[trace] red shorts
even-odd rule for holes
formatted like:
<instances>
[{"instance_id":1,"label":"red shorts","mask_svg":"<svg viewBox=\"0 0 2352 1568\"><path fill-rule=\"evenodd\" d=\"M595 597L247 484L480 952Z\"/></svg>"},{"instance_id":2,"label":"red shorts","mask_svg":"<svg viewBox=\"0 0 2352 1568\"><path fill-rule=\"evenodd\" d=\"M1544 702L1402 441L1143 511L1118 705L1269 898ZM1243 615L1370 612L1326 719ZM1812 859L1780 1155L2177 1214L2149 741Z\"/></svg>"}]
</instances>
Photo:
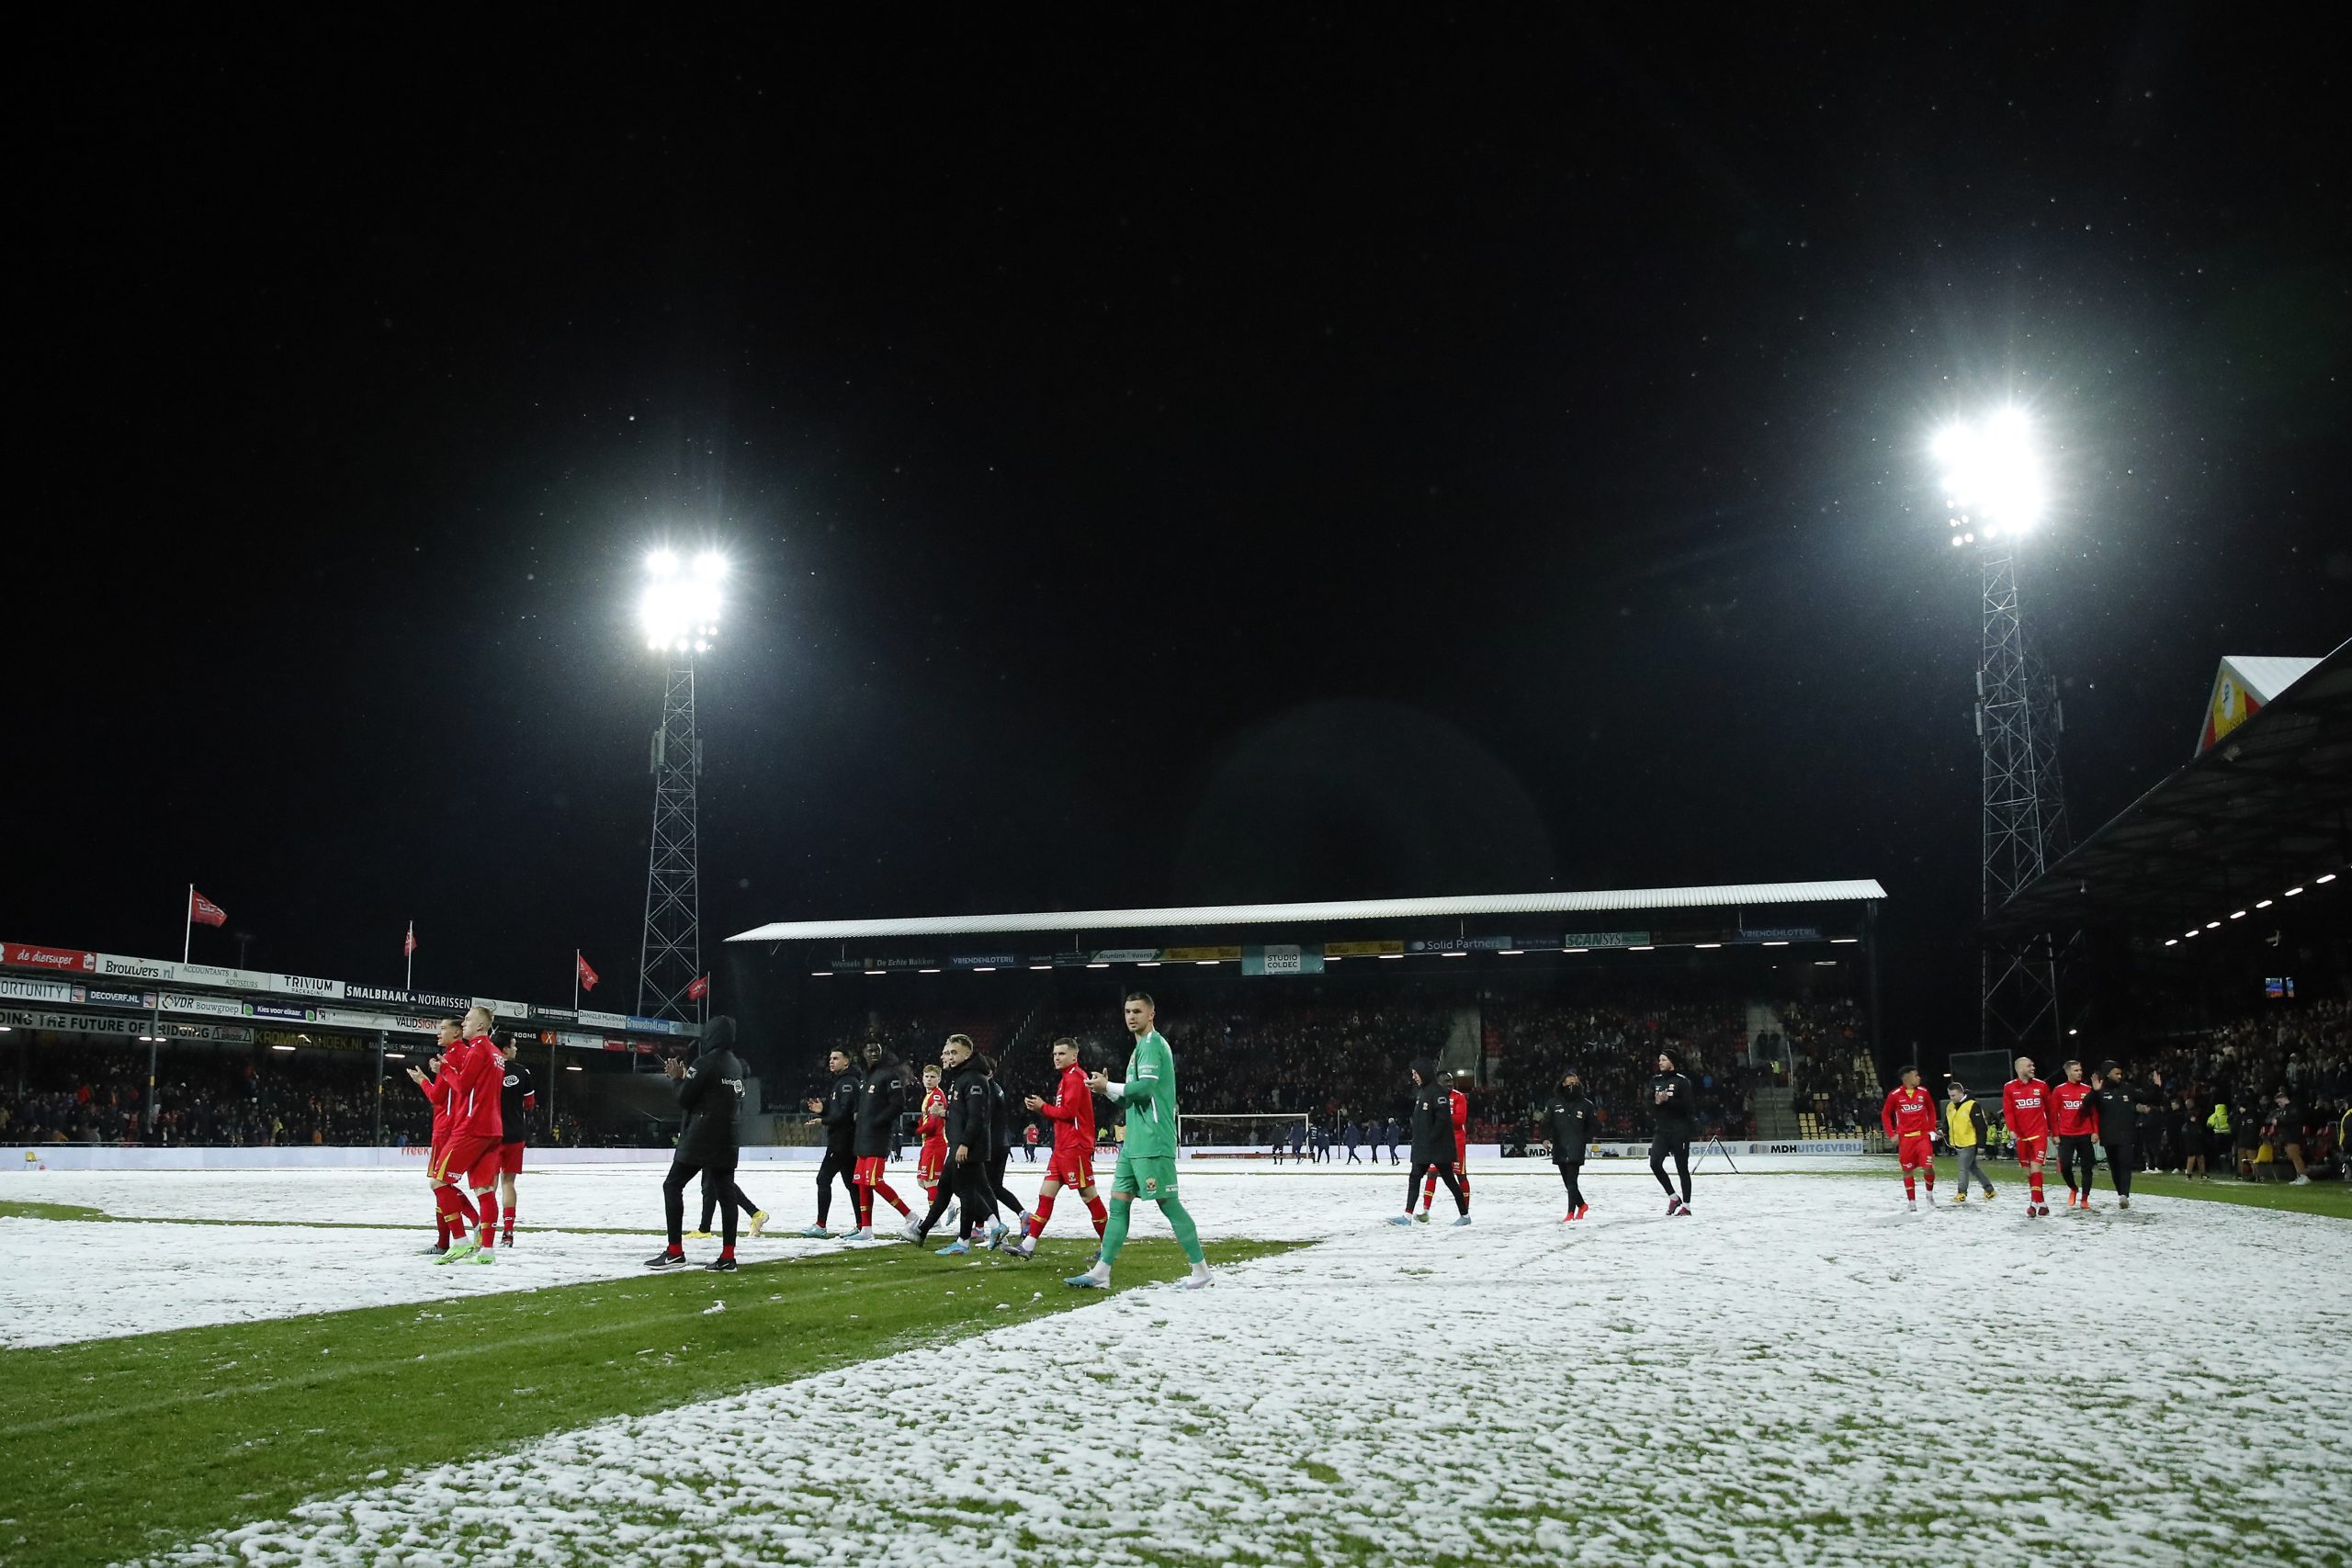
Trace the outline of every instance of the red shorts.
<instances>
[{"instance_id":1,"label":"red shorts","mask_svg":"<svg viewBox=\"0 0 2352 1568\"><path fill-rule=\"evenodd\" d=\"M918 1170L918 1184L928 1188L939 1186L944 1172L947 1156L947 1148L944 1140L934 1142L925 1142L920 1150Z\"/></svg>"},{"instance_id":2,"label":"red shorts","mask_svg":"<svg viewBox=\"0 0 2352 1568\"><path fill-rule=\"evenodd\" d=\"M499 1155L502 1140L495 1136L453 1134L443 1146L431 1171L437 1179L459 1183L469 1182L475 1190L485 1190L493 1185L499 1168Z\"/></svg>"},{"instance_id":3,"label":"red shorts","mask_svg":"<svg viewBox=\"0 0 2352 1568\"><path fill-rule=\"evenodd\" d=\"M1092 1167L1092 1151L1090 1147L1066 1152L1057 1149L1052 1154L1045 1179L1082 1190L1094 1188L1095 1181Z\"/></svg>"},{"instance_id":4,"label":"red shorts","mask_svg":"<svg viewBox=\"0 0 2352 1568\"><path fill-rule=\"evenodd\" d=\"M499 1153L498 1167L500 1173L507 1175L518 1175L523 1172L526 1144L523 1140L502 1143Z\"/></svg>"},{"instance_id":5,"label":"red shorts","mask_svg":"<svg viewBox=\"0 0 2352 1568\"><path fill-rule=\"evenodd\" d=\"M2020 1166L2044 1163L2047 1156L2048 1138L2046 1134L2030 1136L2019 1136L2015 1141L2015 1155Z\"/></svg>"},{"instance_id":6,"label":"red shorts","mask_svg":"<svg viewBox=\"0 0 2352 1568\"><path fill-rule=\"evenodd\" d=\"M440 1161L446 1144L446 1138L435 1137L429 1143L428 1179L437 1184L440 1179Z\"/></svg>"},{"instance_id":7,"label":"red shorts","mask_svg":"<svg viewBox=\"0 0 2352 1568\"><path fill-rule=\"evenodd\" d=\"M876 1156L857 1157L851 1179L854 1185L873 1185L884 1183L886 1179L887 1156Z\"/></svg>"},{"instance_id":8,"label":"red shorts","mask_svg":"<svg viewBox=\"0 0 2352 1568\"><path fill-rule=\"evenodd\" d=\"M1897 1151L1900 1169L1905 1171L1932 1167L1934 1150L1932 1137L1925 1134L1909 1134L1899 1137Z\"/></svg>"}]
</instances>

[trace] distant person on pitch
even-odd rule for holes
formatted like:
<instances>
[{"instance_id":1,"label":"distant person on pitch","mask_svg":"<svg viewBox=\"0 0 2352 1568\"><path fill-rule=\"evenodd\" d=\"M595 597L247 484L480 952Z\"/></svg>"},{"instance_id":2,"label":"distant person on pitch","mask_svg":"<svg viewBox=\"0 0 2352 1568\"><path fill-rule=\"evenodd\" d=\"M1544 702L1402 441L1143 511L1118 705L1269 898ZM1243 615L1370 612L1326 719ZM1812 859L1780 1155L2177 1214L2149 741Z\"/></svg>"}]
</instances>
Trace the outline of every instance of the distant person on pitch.
<instances>
[{"instance_id":1,"label":"distant person on pitch","mask_svg":"<svg viewBox=\"0 0 2352 1568\"><path fill-rule=\"evenodd\" d=\"M854 1184L856 1122L864 1079L854 1066L848 1051L837 1048L829 1053L827 1066L833 1077L825 1097L805 1102L816 1123L823 1125L827 1148L818 1173L817 1223L798 1233L806 1238L830 1237L829 1223L832 1183L838 1178L848 1189L854 1216L858 1193Z\"/></svg>"},{"instance_id":2,"label":"distant person on pitch","mask_svg":"<svg viewBox=\"0 0 2352 1568\"><path fill-rule=\"evenodd\" d=\"M2110 1179L2118 1194L2118 1209L2129 1211L2132 1182L2137 1168L2142 1121L2164 1097L2161 1073L2154 1076L2153 1089L2125 1083L2121 1066L2111 1060L2103 1063L2093 1090L2096 1119Z\"/></svg>"},{"instance_id":3,"label":"distant person on pitch","mask_svg":"<svg viewBox=\"0 0 2352 1568\"><path fill-rule=\"evenodd\" d=\"M1917 1170L1924 1179L1929 1205L1935 1204L1934 1136L1939 1117L1931 1097L1922 1086L1918 1067L1906 1064L1899 1073L1899 1087L1888 1094L1882 1110L1882 1125L1886 1136L1894 1143L1908 1209L1916 1213L1918 1204L1914 1172Z\"/></svg>"},{"instance_id":4,"label":"distant person on pitch","mask_svg":"<svg viewBox=\"0 0 2352 1568\"><path fill-rule=\"evenodd\" d=\"M1466 1168L1467 1099L1465 1094L1454 1087L1454 1076L1448 1070L1438 1074L1438 1084L1446 1090L1453 1133L1454 1164L1461 1197L1466 1201L1471 1190ZM1424 1183L1420 1213L1425 1223L1431 1210L1437 1177L1433 1171Z\"/></svg>"},{"instance_id":5,"label":"distant person on pitch","mask_svg":"<svg viewBox=\"0 0 2352 1568\"><path fill-rule=\"evenodd\" d=\"M1953 1203L1965 1204L1972 1178L1981 1185L1986 1201L1997 1195L1981 1161L1989 1139L1989 1128L1983 1111L1956 1078L1948 1085L1948 1103L1945 1109L1946 1143L1953 1152L1959 1168Z\"/></svg>"},{"instance_id":6,"label":"distant person on pitch","mask_svg":"<svg viewBox=\"0 0 2352 1568\"><path fill-rule=\"evenodd\" d=\"M1417 1223L1413 1209L1415 1194L1426 1176L1442 1180L1457 1204L1456 1227L1470 1224L1467 1195L1463 1189L1455 1168L1452 1091L1442 1085L1433 1062L1424 1059L1414 1062L1409 1070L1414 1090L1411 1141L1412 1158L1404 1212L1388 1222L1396 1225L1410 1225Z\"/></svg>"},{"instance_id":7,"label":"distant person on pitch","mask_svg":"<svg viewBox=\"0 0 2352 1568\"><path fill-rule=\"evenodd\" d=\"M2003 1090L2003 1121L2013 1144L2013 1152L2030 1183L2028 1217L2047 1216L2043 1176L2048 1149L2052 1111L2050 1085L2035 1077L2035 1063L2031 1057L2020 1055L2014 1062L2015 1077Z\"/></svg>"},{"instance_id":8,"label":"distant person on pitch","mask_svg":"<svg viewBox=\"0 0 2352 1568\"><path fill-rule=\"evenodd\" d=\"M1096 1131L1093 1093L1080 1062L1080 1047L1075 1039L1066 1038L1055 1041L1050 1052L1058 1077L1056 1099L1050 1102L1036 1094L1025 1097L1024 1108L1051 1121L1056 1128L1051 1160L1023 1235L1011 1251L1023 1260L1033 1256L1062 1188L1076 1188L1088 1212L1099 1241L1107 1227L1107 1212L1096 1192L1092 1165Z\"/></svg>"},{"instance_id":9,"label":"distant person on pitch","mask_svg":"<svg viewBox=\"0 0 2352 1568\"><path fill-rule=\"evenodd\" d=\"M1674 1053L1661 1050L1657 1056L1650 1086L1653 1100L1654 1131L1650 1153L1650 1168L1668 1199L1667 1213L1669 1216L1690 1216L1690 1146L1696 1131L1697 1090ZM1674 1160L1680 1189L1679 1197L1664 1168L1668 1156Z\"/></svg>"},{"instance_id":10,"label":"distant person on pitch","mask_svg":"<svg viewBox=\"0 0 2352 1568\"><path fill-rule=\"evenodd\" d=\"M1578 1070L1572 1066L1565 1070L1558 1087L1543 1109L1542 1120L1554 1161L1566 1188L1567 1208L1561 1224L1582 1220L1589 1211L1580 1189L1580 1173L1598 1111L1597 1105L1584 1089Z\"/></svg>"}]
</instances>

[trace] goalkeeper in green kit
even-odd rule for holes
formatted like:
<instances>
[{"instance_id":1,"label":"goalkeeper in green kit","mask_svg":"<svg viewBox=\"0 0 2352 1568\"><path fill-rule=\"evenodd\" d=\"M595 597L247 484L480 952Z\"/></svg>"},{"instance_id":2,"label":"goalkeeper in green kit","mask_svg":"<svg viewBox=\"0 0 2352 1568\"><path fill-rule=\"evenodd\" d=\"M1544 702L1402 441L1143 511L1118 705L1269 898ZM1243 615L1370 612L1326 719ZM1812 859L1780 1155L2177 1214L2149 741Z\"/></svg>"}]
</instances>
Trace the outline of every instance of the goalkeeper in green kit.
<instances>
[{"instance_id":1,"label":"goalkeeper in green kit","mask_svg":"<svg viewBox=\"0 0 2352 1568\"><path fill-rule=\"evenodd\" d=\"M1199 1289L1209 1281L1209 1271L1194 1224L1178 1196L1177 1158L1178 1109L1174 1063L1169 1045L1155 1029L1156 1007L1149 995L1136 990L1126 995L1123 1015L1135 1042L1124 1083L1113 1083L1099 1070L1091 1076L1091 1090L1125 1106L1125 1136L1114 1167L1109 1214L1098 1262L1086 1272L1065 1281L1075 1288L1108 1289L1112 1268L1128 1235L1132 1202L1138 1197L1157 1202L1193 1267L1179 1289Z\"/></svg>"}]
</instances>

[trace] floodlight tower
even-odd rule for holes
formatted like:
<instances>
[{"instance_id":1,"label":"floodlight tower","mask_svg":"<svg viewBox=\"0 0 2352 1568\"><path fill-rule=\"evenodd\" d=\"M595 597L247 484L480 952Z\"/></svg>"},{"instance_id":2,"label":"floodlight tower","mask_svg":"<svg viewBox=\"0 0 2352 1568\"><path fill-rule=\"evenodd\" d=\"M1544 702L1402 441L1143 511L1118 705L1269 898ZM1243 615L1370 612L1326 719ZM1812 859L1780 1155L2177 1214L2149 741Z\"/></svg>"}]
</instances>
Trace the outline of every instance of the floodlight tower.
<instances>
[{"instance_id":1,"label":"floodlight tower","mask_svg":"<svg viewBox=\"0 0 2352 1568\"><path fill-rule=\"evenodd\" d=\"M666 656L667 676L662 725L651 736L650 769L655 784L636 1015L687 1021L695 1015L687 990L700 976L697 787L703 760L695 714L695 661L715 638L726 560L713 551L699 555L688 565L665 547L650 554L639 616L650 649Z\"/></svg>"},{"instance_id":2,"label":"floodlight tower","mask_svg":"<svg viewBox=\"0 0 2352 1568\"><path fill-rule=\"evenodd\" d=\"M2009 407L1978 422L1951 424L1934 440L1954 549L1977 547L1982 573L1982 636L1975 721L1982 754L1982 914L1989 917L2070 848L2057 750L2064 712L2028 634L2016 576L2018 547L2039 522L2048 501L2042 468L2025 414ZM2063 1047L2053 938L2042 933L1981 950L1980 1046L2019 1049L2045 1035Z\"/></svg>"}]
</instances>

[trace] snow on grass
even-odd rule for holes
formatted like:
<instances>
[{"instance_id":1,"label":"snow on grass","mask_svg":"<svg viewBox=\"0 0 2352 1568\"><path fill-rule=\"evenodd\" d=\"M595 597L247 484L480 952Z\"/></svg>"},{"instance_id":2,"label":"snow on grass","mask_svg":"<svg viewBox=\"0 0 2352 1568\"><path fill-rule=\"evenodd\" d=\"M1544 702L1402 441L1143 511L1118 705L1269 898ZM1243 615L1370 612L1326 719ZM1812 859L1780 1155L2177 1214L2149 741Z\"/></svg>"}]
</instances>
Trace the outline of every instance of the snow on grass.
<instances>
[{"instance_id":1,"label":"snow on grass","mask_svg":"<svg viewBox=\"0 0 2352 1568\"><path fill-rule=\"evenodd\" d=\"M2153 1199L2132 1212L2024 1220L2018 1193L1994 1205L1904 1214L1892 1179L1758 1177L1702 1183L1698 1219L1665 1219L1645 1179L1600 1185L1592 1221L1563 1228L1549 1179L1498 1176L1479 1185L1472 1228L1380 1226L1398 1195L1352 1179L1185 1174L1189 1200L1205 1232L1320 1226L1326 1244L1224 1271L1210 1292L1132 1291L1090 1311L891 1357L762 1393L592 1426L495 1459L413 1474L201 1541L168 1559L182 1563L420 1561L819 1562L851 1564L1246 1562L1714 1563L2340 1563L2352 1539L2352 1479L2334 1422L2352 1393L2352 1313L2291 1283L2352 1277L2352 1226L2309 1217ZM1045 1290L1059 1284L990 1260L989 1278Z\"/></svg>"}]
</instances>

